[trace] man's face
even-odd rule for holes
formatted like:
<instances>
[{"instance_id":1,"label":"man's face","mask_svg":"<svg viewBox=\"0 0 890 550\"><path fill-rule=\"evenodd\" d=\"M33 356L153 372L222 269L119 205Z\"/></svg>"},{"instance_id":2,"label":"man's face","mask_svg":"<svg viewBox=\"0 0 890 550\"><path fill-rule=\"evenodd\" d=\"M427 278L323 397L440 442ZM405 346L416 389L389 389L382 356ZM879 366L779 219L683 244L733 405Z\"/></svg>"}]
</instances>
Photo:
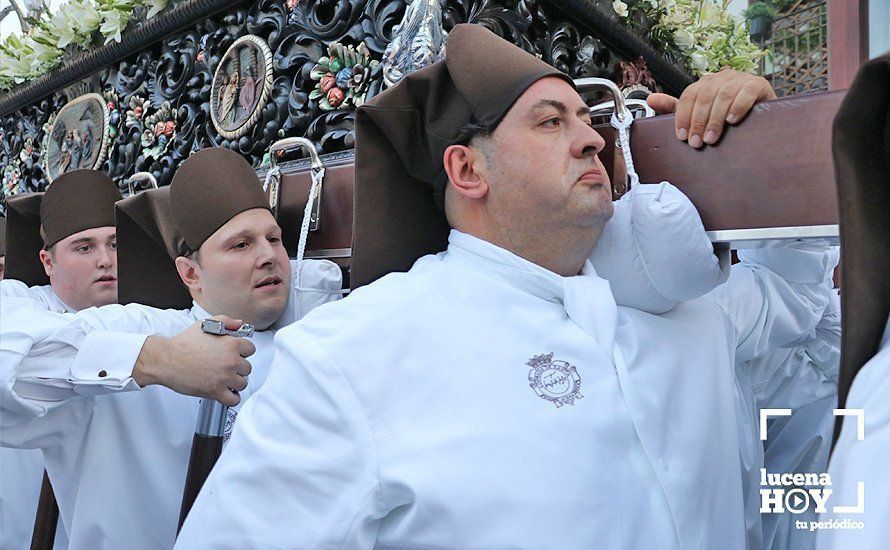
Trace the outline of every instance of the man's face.
<instances>
[{"instance_id":1,"label":"man's face","mask_svg":"<svg viewBox=\"0 0 890 550\"><path fill-rule=\"evenodd\" d=\"M251 209L236 215L204 242L200 249L197 261L189 260L190 269L183 274L183 261L179 259L181 277L191 289L198 304L212 314L222 314L252 324L261 331L274 323L283 312L288 301L291 282L291 272L288 256L281 239L281 230L270 212L264 209Z\"/></svg>"},{"instance_id":2,"label":"man's face","mask_svg":"<svg viewBox=\"0 0 890 550\"><path fill-rule=\"evenodd\" d=\"M40 259L54 291L67 306L78 310L110 304L117 302L116 229L112 225L78 232L56 243L51 252L43 249L40 253Z\"/></svg>"},{"instance_id":3,"label":"man's face","mask_svg":"<svg viewBox=\"0 0 890 550\"><path fill-rule=\"evenodd\" d=\"M546 225L555 224L583 227L602 226L612 215L611 188L608 176L597 155L605 145L603 138L591 128L588 108L576 91L566 82L559 78L549 77L537 81L522 94L489 138L483 138L482 148L486 151L486 179L489 185L488 209L502 219L524 219Z\"/></svg>"}]
</instances>

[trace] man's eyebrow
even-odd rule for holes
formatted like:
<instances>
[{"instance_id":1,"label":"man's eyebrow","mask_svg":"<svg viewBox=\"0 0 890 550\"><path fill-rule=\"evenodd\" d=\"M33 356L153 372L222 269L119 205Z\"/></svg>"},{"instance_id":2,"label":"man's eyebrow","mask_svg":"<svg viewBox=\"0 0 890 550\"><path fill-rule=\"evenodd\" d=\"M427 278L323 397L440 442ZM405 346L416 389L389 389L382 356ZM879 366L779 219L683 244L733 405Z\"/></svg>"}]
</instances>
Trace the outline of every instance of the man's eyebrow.
<instances>
[{"instance_id":1,"label":"man's eyebrow","mask_svg":"<svg viewBox=\"0 0 890 550\"><path fill-rule=\"evenodd\" d=\"M531 109L532 112L541 110L549 107L553 108L559 112L559 114L564 115L568 110L567 106L560 101L546 98L540 100L533 105ZM578 117L589 115L589 109L586 105L578 108L575 113Z\"/></svg>"},{"instance_id":2,"label":"man's eyebrow","mask_svg":"<svg viewBox=\"0 0 890 550\"><path fill-rule=\"evenodd\" d=\"M549 107L553 108L561 114L563 114L568 110L565 104L557 100L543 98L539 100L532 106L531 111L537 111L545 109Z\"/></svg>"},{"instance_id":3,"label":"man's eyebrow","mask_svg":"<svg viewBox=\"0 0 890 550\"><path fill-rule=\"evenodd\" d=\"M245 238L250 236L251 232L250 228L246 228L227 236L224 239L225 242L241 238Z\"/></svg>"},{"instance_id":4,"label":"man's eyebrow","mask_svg":"<svg viewBox=\"0 0 890 550\"><path fill-rule=\"evenodd\" d=\"M73 246L78 246L84 244L92 244L96 241L92 238L88 237L82 237L71 242L70 245Z\"/></svg>"},{"instance_id":5,"label":"man's eyebrow","mask_svg":"<svg viewBox=\"0 0 890 550\"><path fill-rule=\"evenodd\" d=\"M242 238L252 238L256 232L251 228L245 228L224 238L224 242L228 242ZM282 231L278 224L271 224L261 233L266 234Z\"/></svg>"}]
</instances>

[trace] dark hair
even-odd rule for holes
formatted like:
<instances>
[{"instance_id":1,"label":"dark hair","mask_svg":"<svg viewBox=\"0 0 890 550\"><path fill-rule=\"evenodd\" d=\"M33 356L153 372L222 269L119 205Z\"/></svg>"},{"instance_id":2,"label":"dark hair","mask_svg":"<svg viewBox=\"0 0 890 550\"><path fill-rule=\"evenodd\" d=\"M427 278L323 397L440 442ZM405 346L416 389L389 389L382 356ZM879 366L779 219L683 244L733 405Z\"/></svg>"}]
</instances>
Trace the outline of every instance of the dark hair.
<instances>
[{"instance_id":1,"label":"dark hair","mask_svg":"<svg viewBox=\"0 0 890 550\"><path fill-rule=\"evenodd\" d=\"M473 120L472 120L461 128L452 144L465 146L469 145L473 138L480 137L489 137L494 129L483 125Z\"/></svg>"},{"instance_id":2,"label":"dark hair","mask_svg":"<svg viewBox=\"0 0 890 550\"><path fill-rule=\"evenodd\" d=\"M200 248L197 250L189 250L185 257L192 260L200 266L201 266L201 257Z\"/></svg>"}]
</instances>

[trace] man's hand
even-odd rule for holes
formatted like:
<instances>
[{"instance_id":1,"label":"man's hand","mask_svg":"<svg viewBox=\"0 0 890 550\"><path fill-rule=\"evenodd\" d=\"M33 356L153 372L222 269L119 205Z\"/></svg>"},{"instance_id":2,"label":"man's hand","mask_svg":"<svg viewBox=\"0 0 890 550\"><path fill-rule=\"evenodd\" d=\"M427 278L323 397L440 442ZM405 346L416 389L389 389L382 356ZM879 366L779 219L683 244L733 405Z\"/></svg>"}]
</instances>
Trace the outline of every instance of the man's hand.
<instances>
[{"instance_id":1,"label":"man's hand","mask_svg":"<svg viewBox=\"0 0 890 550\"><path fill-rule=\"evenodd\" d=\"M725 123L735 124L742 120L755 103L777 97L769 82L764 78L727 68L715 73L706 75L686 88L678 99L666 94L655 93L648 96L647 101L652 108L660 114L675 113L675 131L679 140L686 140L693 148L700 148L704 143L715 144L723 132Z\"/></svg>"},{"instance_id":2,"label":"man's hand","mask_svg":"<svg viewBox=\"0 0 890 550\"><path fill-rule=\"evenodd\" d=\"M247 387L247 377L251 371L251 365L245 358L256 352L255 346L247 339L230 336L220 336L203 333L200 321L171 338L151 336L145 342L133 370L133 379L141 386L156 384L163 385L181 394L211 398L231 407L241 402L238 393ZM227 329L237 330L242 323L224 316L217 316L212 318L224 321Z\"/></svg>"}]
</instances>

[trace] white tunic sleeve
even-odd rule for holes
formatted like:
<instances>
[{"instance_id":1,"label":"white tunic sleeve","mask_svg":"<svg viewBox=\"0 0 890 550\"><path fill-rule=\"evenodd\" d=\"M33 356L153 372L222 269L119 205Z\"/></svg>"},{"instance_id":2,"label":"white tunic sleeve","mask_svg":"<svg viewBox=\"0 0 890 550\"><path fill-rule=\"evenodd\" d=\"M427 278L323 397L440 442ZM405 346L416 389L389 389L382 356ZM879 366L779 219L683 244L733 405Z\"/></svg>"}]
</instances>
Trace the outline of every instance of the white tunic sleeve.
<instances>
[{"instance_id":1,"label":"white tunic sleeve","mask_svg":"<svg viewBox=\"0 0 890 550\"><path fill-rule=\"evenodd\" d=\"M734 265L728 281L707 295L719 305L735 330L737 362L749 361L777 348L798 345L811 335L829 303L832 290L832 275L839 258L837 248L817 247L804 243L790 247L763 248L739 252L740 264Z\"/></svg>"},{"instance_id":2,"label":"white tunic sleeve","mask_svg":"<svg viewBox=\"0 0 890 550\"><path fill-rule=\"evenodd\" d=\"M377 476L377 456L369 423L349 384L325 352L303 336L295 325L276 334L276 359L266 383L243 407L229 445L209 477L194 505L176 544L176 549L309 548L374 548L379 519L383 516L381 491ZM300 400L300 407L293 407L293 400Z\"/></svg>"},{"instance_id":3,"label":"white tunic sleeve","mask_svg":"<svg viewBox=\"0 0 890 550\"><path fill-rule=\"evenodd\" d=\"M112 305L88 309L73 315L48 312L32 307L20 307L4 315L0 324L0 405L2 410L3 444L9 446L31 446L49 436L65 432L65 426L81 415L65 414L66 406L81 408L83 404L74 397L140 389L130 376L147 334L173 335L188 326L184 314L174 310L158 310L134 304L126 306Z\"/></svg>"},{"instance_id":4,"label":"white tunic sleeve","mask_svg":"<svg viewBox=\"0 0 890 550\"><path fill-rule=\"evenodd\" d=\"M22 307L28 307L52 311L57 309L48 299L49 293L42 291L44 287L30 287L20 281L12 279L4 279L0 281L0 316L4 316L8 315ZM61 303L56 300L59 305Z\"/></svg>"},{"instance_id":5,"label":"white tunic sleeve","mask_svg":"<svg viewBox=\"0 0 890 550\"><path fill-rule=\"evenodd\" d=\"M316 260L306 259L298 264L294 259L290 261L292 276L292 286L288 306L285 311L272 327L276 329L282 328L300 319L316 307L342 298L342 274L339 267L329 260Z\"/></svg>"},{"instance_id":6,"label":"white tunic sleeve","mask_svg":"<svg viewBox=\"0 0 890 550\"><path fill-rule=\"evenodd\" d=\"M887 548L890 535L890 470L887 466L887 458L890 454L890 354L890 346L885 344L878 354L866 363L855 377L846 402L846 409L862 409L863 417L851 415L844 417L842 430L830 459L829 471L833 492L824 513L819 517L820 525L817 531L817 549L822 550L844 550L849 549L874 550ZM859 439L859 425L862 421L863 439Z\"/></svg>"}]
</instances>

